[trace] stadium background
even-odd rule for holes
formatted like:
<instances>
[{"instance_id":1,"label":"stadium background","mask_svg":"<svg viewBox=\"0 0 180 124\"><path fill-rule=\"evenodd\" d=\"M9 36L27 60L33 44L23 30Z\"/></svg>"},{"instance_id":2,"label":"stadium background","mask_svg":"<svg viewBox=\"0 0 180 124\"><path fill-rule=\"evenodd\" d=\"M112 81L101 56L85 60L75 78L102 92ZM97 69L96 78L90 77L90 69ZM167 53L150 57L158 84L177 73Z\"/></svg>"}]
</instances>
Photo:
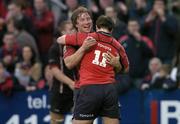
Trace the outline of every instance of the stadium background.
<instances>
[{"instance_id":1,"label":"stadium background","mask_svg":"<svg viewBox=\"0 0 180 124\"><path fill-rule=\"evenodd\" d=\"M162 0L165 5L164 12L161 17L165 17L165 21L161 20L160 15L156 15L157 17L149 21L147 18L153 10L154 4L154 0L61 0L42 0L45 6L39 6L45 14L36 16L34 13L38 13L38 9L33 4L35 0L0 0L0 69L4 71L0 75L0 124L42 124L49 123L48 108L49 108L48 95L48 80L46 76L47 58L48 50L56 37L60 35L59 30L61 29L60 24L65 20L71 19L70 18L72 11L80 5L86 6L92 13L93 21L94 23L99 15L104 14L109 15L117 23L114 31L112 35L120 41L127 50L129 59L130 57L130 66L133 67L128 75L117 75L117 86L119 93L121 105L122 120L122 124L180 124L180 112L179 67L180 63L179 59L180 51L179 40L180 4L180 0ZM21 58L22 48L27 45L31 46L35 52L34 57L39 65L38 67L39 71L36 80L28 80L27 85L23 85L17 80L21 78L17 76L17 64L22 62ZM135 34L128 29L130 20L135 20L140 28ZM156 64L160 64L156 73L152 73L154 67L150 68L149 62L156 56L159 60ZM141 41L145 44L145 51L141 51ZM69 113L65 123L69 124L71 117ZM12 43L10 51L7 48L8 41ZM29 74L28 79L34 76L33 74ZM24 68L29 68L29 65L23 65ZM4 78L8 78L8 82L4 82ZM97 122L102 123L99 118ZM134 45L134 48L127 47ZM137 40L140 35L141 40ZM13 7L11 2L15 3ZM157 20L159 16L160 21ZM145 52L150 51L149 54ZM135 42L138 44L133 44Z\"/></svg>"}]
</instances>

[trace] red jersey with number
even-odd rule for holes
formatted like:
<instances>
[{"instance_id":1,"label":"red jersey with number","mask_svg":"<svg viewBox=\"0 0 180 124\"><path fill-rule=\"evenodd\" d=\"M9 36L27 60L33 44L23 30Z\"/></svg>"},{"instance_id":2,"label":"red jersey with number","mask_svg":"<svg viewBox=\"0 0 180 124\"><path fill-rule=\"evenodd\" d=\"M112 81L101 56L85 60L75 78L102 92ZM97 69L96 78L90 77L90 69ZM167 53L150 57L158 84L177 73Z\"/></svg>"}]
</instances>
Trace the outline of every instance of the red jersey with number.
<instances>
[{"instance_id":1,"label":"red jersey with number","mask_svg":"<svg viewBox=\"0 0 180 124\"><path fill-rule=\"evenodd\" d=\"M65 41L67 45L80 46L84 43L82 42L88 37L86 36L90 36L96 39L97 43L96 45L95 45L87 52L86 53L82 59L80 64L79 75L80 75L79 84L81 86L95 84L103 84L114 83L115 75L114 68L110 65L106 63L106 58L105 60L104 56L107 52L108 51L115 56L120 55L122 65L126 68L129 66L129 62L128 61L127 56L124 49L120 44L120 43L115 40L110 34L103 32L96 32L92 33L79 33L66 35Z\"/></svg>"}]
</instances>

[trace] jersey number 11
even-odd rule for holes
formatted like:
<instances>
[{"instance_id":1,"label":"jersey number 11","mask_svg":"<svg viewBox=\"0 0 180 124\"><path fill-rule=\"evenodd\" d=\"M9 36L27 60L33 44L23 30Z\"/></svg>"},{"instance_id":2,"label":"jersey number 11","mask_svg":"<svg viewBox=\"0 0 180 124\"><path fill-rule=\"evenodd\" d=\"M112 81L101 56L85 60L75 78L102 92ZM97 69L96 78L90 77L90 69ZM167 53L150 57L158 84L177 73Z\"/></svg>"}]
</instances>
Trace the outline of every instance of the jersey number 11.
<instances>
[{"instance_id":1,"label":"jersey number 11","mask_svg":"<svg viewBox=\"0 0 180 124\"><path fill-rule=\"evenodd\" d=\"M92 62L93 64L98 65L102 67L106 67L106 58L104 58L104 57L106 53L103 53L101 54L101 51L97 50L95 50L94 55L95 53L95 57L93 61ZM102 56L103 57L101 63L99 60L100 56Z\"/></svg>"}]
</instances>

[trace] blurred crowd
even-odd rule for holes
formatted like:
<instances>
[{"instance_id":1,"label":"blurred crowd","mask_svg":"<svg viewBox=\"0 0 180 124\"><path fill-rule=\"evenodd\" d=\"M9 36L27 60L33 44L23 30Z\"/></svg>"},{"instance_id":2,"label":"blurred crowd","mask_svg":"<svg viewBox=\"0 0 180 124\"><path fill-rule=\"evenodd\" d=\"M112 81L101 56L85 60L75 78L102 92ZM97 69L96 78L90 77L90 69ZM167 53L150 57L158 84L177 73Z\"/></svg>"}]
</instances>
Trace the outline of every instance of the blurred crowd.
<instances>
[{"instance_id":1,"label":"blurred crowd","mask_svg":"<svg viewBox=\"0 0 180 124\"><path fill-rule=\"evenodd\" d=\"M53 42L55 42L56 38L61 35L63 31L69 30L73 30L72 23L64 23L64 21L70 20L72 12L80 5L87 7L91 11L94 24L96 20L100 15L104 14L112 18L115 24L112 34L124 47L127 53L130 63L130 71L128 74L116 75L118 88L120 93L127 91L130 88L135 87L144 90L153 88L169 90L172 90L180 87L180 22L180 0L0 0L0 92L2 92L6 95L10 95L14 91L24 90L27 91L33 91L39 89L46 88L49 81L47 65L48 67L48 51Z\"/></svg>"}]
</instances>

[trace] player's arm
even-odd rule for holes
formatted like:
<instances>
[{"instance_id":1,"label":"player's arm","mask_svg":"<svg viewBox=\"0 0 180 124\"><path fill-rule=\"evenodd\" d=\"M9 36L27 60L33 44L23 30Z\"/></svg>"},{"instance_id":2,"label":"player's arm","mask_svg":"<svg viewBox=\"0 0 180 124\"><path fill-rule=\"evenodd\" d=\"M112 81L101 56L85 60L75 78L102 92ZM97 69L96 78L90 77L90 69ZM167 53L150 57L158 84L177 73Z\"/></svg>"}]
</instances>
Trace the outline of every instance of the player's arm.
<instances>
[{"instance_id":1,"label":"player's arm","mask_svg":"<svg viewBox=\"0 0 180 124\"><path fill-rule=\"evenodd\" d=\"M72 89L74 89L74 86L75 82L68 77L56 66L50 66L51 71L53 76L59 81L67 85Z\"/></svg>"},{"instance_id":2,"label":"player's arm","mask_svg":"<svg viewBox=\"0 0 180 124\"><path fill-rule=\"evenodd\" d=\"M79 64L82 58L86 52L90 48L96 44L96 40L91 37L92 38L87 37L82 44L82 45L77 51L72 53L69 55L65 57L64 56L64 61L68 69L72 69L73 68ZM68 48L66 51L68 51L69 47Z\"/></svg>"},{"instance_id":3,"label":"player's arm","mask_svg":"<svg viewBox=\"0 0 180 124\"><path fill-rule=\"evenodd\" d=\"M123 73L128 73L129 71L129 61L126 53L124 48L122 47L124 46L120 46L120 51L119 52L120 58L120 62L122 66L122 68L120 72Z\"/></svg>"},{"instance_id":4,"label":"player's arm","mask_svg":"<svg viewBox=\"0 0 180 124\"><path fill-rule=\"evenodd\" d=\"M66 45L77 46L81 46L86 50L87 50L92 46L96 44L96 41L93 37L89 36L80 38L77 40L76 41L78 35L78 37L83 36L83 34L68 34L70 35L65 35L61 36L57 39L57 43L59 44Z\"/></svg>"},{"instance_id":5,"label":"player's arm","mask_svg":"<svg viewBox=\"0 0 180 124\"><path fill-rule=\"evenodd\" d=\"M64 35L57 38L57 43L60 44L65 45L66 44L65 39L66 35Z\"/></svg>"},{"instance_id":6,"label":"player's arm","mask_svg":"<svg viewBox=\"0 0 180 124\"><path fill-rule=\"evenodd\" d=\"M122 67L121 63L120 62L120 56L119 55L115 56L109 52L108 51L106 55L105 53L106 63L107 63L114 67L114 69L115 73L119 73L121 71Z\"/></svg>"},{"instance_id":7,"label":"player's arm","mask_svg":"<svg viewBox=\"0 0 180 124\"><path fill-rule=\"evenodd\" d=\"M74 34L69 34L61 36L58 38L57 39L57 43L63 45L80 46L81 46L83 42L83 38L78 38L78 36L82 35L77 33L76 33Z\"/></svg>"},{"instance_id":8,"label":"player's arm","mask_svg":"<svg viewBox=\"0 0 180 124\"><path fill-rule=\"evenodd\" d=\"M54 45L50 48L49 53L49 58L48 62L50 67L50 70L52 74L54 77L55 78L59 81L63 83L68 85L72 90L74 86L74 81L72 80L68 77L60 70L59 65L58 57L59 55L59 50L57 44L52 44Z\"/></svg>"},{"instance_id":9,"label":"player's arm","mask_svg":"<svg viewBox=\"0 0 180 124\"><path fill-rule=\"evenodd\" d=\"M75 52L68 54L70 55L65 56L64 59L65 64L68 69L72 69L79 64L81 60L85 53L85 51L81 46L77 51L73 51ZM73 49L69 47L68 46L67 52L69 49Z\"/></svg>"},{"instance_id":10,"label":"player's arm","mask_svg":"<svg viewBox=\"0 0 180 124\"><path fill-rule=\"evenodd\" d=\"M75 49L71 46L65 46L64 49L64 60L65 64L68 69L71 69L78 65L80 62L85 53L85 51L84 47L80 47L75 53ZM68 45L66 44L67 42L72 43L70 42L74 43L72 42L76 43L76 42L75 38L76 39L75 35L68 35L66 38L66 35L62 35L64 36L59 37L57 40L58 43L60 44L64 44Z\"/></svg>"}]
</instances>

